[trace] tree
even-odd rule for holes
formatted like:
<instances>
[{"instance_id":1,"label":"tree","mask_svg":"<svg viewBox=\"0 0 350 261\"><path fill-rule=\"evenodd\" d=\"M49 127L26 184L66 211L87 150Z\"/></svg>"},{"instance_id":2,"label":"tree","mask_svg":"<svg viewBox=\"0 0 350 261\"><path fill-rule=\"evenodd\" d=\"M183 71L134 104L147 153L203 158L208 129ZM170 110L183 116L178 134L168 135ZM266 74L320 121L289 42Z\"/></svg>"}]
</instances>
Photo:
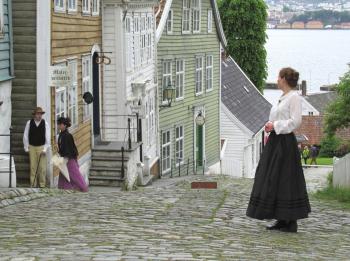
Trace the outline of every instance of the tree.
<instances>
[{"instance_id":1,"label":"tree","mask_svg":"<svg viewBox=\"0 0 350 261\"><path fill-rule=\"evenodd\" d=\"M264 46L267 38L266 31L267 11L267 7L264 0L219 0L218 3L222 22L226 36L228 40L228 44L227 51L234 59L255 85L261 92L263 90L267 74L266 51Z\"/></svg>"},{"instance_id":2,"label":"tree","mask_svg":"<svg viewBox=\"0 0 350 261\"><path fill-rule=\"evenodd\" d=\"M325 118L325 127L324 131L328 136L332 136L336 133L337 129L349 127L350 123L350 69L341 79L341 80L337 87L338 96L336 100L330 104L326 111Z\"/></svg>"}]
</instances>

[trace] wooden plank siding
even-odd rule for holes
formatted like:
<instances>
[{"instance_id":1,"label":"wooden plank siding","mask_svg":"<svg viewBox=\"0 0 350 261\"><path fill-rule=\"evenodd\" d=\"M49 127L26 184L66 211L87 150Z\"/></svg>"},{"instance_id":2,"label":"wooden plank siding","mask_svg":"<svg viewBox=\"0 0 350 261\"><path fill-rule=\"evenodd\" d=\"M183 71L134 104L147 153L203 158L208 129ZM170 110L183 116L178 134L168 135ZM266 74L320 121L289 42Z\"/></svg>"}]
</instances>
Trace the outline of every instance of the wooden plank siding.
<instances>
[{"instance_id":1,"label":"wooden plank siding","mask_svg":"<svg viewBox=\"0 0 350 261\"><path fill-rule=\"evenodd\" d=\"M77 90L78 96L78 126L71 130L75 140L79 153L79 157L83 156L87 153L91 151L91 120L83 120L83 113L84 103L82 98L83 94L82 85L82 57L85 55L90 55L92 49L95 44L101 46L102 40L102 25L101 16L83 15L82 12L82 0L77 0L77 12L72 14L55 12L52 5L51 34L51 60L52 64L73 59L77 59L77 78L78 86ZM55 96L53 92L51 103L52 125L53 127L55 123ZM53 144L56 144L56 139L53 139ZM52 134L54 138L54 129Z\"/></svg>"},{"instance_id":2,"label":"wooden plank siding","mask_svg":"<svg viewBox=\"0 0 350 261\"><path fill-rule=\"evenodd\" d=\"M16 170L17 180L20 182L29 178L29 170L28 155L24 152L22 138L25 125L27 120L31 118L31 113L36 104L36 4L37 0L12 0L13 30L14 71L15 77L12 83L12 121L13 133L14 135L12 144L15 157Z\"/></svg>"},{"instance_id":3,"label":"wooden plank siding","mask_svg":"<svg viewBox=\"0 0 350 261\"><path fill-rule=\"evenodd\" d=\"M172 153L171 158L175 160L175 136L174 129L176 125L184 125L184 157L186 162L188 158L192 163L194 151L194 114L191 108L196 107L204 106L206 122L205 123L205 151L206 165L209 166L219 161L220 155L220 124L219 120L220 108L220 44L213 19L212 33L208 33L207 20L207 13L212 7L209 0L201 0L201 29L200 33L182 34L182 1L173 1L171 8L173 15L173 33L168 35L165 28L159 42L157 51L158 55L159 95L160 104L162 100L162 61L170 59L173 61L172 66L172 80L175 81L176 77L175 59L184 59L185 65L185 82L184 99L180 101L174 101L171 107L160 110L160 130L172 129ZM203 71L203 95L195 96L195 57L202 55L204 56ZM206 92L205 75L206 75L205 68L206 64L205 55L213 55L213 90ZM192 164L189 169L192 170Z\"/></svg>"}]
</instances>

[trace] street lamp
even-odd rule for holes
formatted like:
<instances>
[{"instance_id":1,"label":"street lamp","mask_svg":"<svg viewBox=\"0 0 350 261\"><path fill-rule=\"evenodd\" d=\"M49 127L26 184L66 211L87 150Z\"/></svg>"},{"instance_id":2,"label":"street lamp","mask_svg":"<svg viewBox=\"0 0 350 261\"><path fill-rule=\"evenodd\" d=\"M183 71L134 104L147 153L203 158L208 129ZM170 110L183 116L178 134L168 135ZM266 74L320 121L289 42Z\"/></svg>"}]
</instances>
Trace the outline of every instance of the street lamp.
<instances>
[{"instance_id":1,"label":"street lamp","mask_svg":"<svg viewBox=\"0 0 350 261\"><path fill-rule=\"evenodd\" d=\"M175 92L175 88L172 85L170 81L167 86L163 89L163 101L165 101L168 103L160 105L160 107L171 107L171 106Z\"/></svg>"}]
</instances>

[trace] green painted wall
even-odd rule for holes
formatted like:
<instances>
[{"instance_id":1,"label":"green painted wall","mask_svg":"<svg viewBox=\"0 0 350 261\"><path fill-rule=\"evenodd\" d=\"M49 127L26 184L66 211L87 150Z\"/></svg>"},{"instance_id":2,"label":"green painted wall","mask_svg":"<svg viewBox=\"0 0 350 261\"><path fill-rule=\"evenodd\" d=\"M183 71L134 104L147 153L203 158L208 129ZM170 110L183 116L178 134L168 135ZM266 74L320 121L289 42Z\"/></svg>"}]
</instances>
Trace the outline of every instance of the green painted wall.
<instances>
[{"instance_id":1,"label":"green painted wall","mask_svg":"<svg viewBox=\"0 0 350 261\"><path fill-rule=\"evenodd\" d=\"M162 82L163 70L162 65L164 60L172 59L172 80L175 81L175 59L185 59L185 96L183 101L173 101L171 108L161 108L159 117L160 135L164 130L171 129L172 138L171 157L175 161L175 125L184 125L184 142L185 148L184 152L185 164L189 158L191 163L188 171L192 173L194 169L192 164L194 152L194 113L192 109L195 106L204 106L206 122L205 125L205 150L206 166L209 166L219 161L220 153L219 111L220 109L220 43L217 34L213 16L212 27L212 32L208 33L207 25L208 9L213 10L209 0L201 0L201 33L182 34L182 0L173 1L171 9L173 13L173 33L168 35L165 27L157 47L158 65L159 104L162 104ZM205 92L205 59L204 61L203 94L199 96L195 96L195 58L199 55L213 55L213 90L209 92ZM182 175L187 171L187 167L185 166L181 169ZM174 170L173 175L178 174L178 170ZM160 136L160 146L162 143Z\"/></svg>"}]
</instances>

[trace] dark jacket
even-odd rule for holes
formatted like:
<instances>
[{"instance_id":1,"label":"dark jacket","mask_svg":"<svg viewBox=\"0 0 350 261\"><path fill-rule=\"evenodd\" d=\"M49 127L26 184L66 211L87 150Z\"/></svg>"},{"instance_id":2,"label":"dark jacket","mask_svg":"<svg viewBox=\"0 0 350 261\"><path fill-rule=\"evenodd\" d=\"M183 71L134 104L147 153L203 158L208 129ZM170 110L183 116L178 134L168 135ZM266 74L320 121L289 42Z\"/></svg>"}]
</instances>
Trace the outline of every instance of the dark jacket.
<instances>
[{"instance_id":1,"label":"dark jacket","mask_svg":"<svg viewBox=\"0 0 350 261\"><path fill-rule=\"evenodd\" d=\"M59 134L58 143L59 153L61 157L65 157L71 159L77 159L78 155L78 151L75 144L73 136L68 131L67 129Z\"/></svg>"}]
</instances>

